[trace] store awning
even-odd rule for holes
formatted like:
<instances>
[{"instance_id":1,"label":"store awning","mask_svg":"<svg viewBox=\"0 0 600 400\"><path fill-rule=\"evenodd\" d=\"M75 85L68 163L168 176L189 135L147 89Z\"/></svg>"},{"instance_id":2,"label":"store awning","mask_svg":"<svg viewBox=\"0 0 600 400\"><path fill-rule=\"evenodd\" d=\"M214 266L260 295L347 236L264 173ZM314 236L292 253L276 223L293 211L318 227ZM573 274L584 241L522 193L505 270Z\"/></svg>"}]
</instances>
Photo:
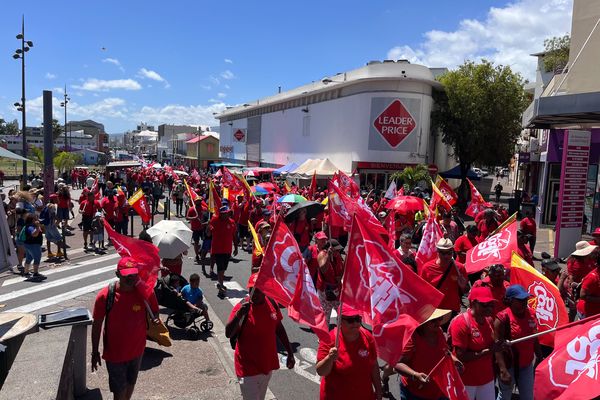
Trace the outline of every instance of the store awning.
<instances>
[{"instance_id":1,"label":"store awning","mask_svg":"<svg viewBox=\"0 0 600 400\"><path fill-rule=\"evenodd\" d=\"M294 162L292 162L279 168L274 170L273 173L274 175L278 175L282 174L287 173L294 170L298 168L299 165Z\"/></svg>"},{"instance_id":2,"label":"store awning","mask_svg":"<svg viewBox=\"0 0 600 400\"><path fill-rule=\"evenodd\" d=\"M34 162L17 154L10 151L2 147L0 147L0 158L6 158L23 161Z\"/></svg>"}]
</instances>

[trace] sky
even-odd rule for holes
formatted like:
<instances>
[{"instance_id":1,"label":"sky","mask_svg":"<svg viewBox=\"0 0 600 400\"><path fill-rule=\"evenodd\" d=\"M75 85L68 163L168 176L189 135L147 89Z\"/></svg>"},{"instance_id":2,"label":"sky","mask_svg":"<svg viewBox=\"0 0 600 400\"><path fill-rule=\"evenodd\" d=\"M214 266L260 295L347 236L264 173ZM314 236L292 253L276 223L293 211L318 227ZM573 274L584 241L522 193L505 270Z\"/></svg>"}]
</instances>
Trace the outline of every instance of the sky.
<instances>
[{"instance_id":1,"label":"sky","mask_svg":"<svg viewBox=\"0 0 600 400\"><path fill-rule=\"evenodd\" d=\"M421 0L271 1L182 1L131 0L75 1L22 1L3 2L0 29L0 118L10 121L21 118L13 104L21 98L21 63L11 57L21 43L14 36L21 31L21 17L25 14L25 39L33 41L34 46L26 55L27 126L40 125L42 118L42 90L53 90L53 116L63 123L65 110L60 107L65 85L69 97L68 120L92 119L104 124L107 132L113 134L133 130L141 121L152 125L171 124L218 125L213 116L225 108L275 94L281 85L283 91L332 75L364 66L369 60L404 59L431 67L455 68L466 60L488 59L498 64L507 65L527 79L535 80L536 61L530 54L543 50L544 39L569 33L571 28L572 0Z\"/></svg>"}]
</instances>

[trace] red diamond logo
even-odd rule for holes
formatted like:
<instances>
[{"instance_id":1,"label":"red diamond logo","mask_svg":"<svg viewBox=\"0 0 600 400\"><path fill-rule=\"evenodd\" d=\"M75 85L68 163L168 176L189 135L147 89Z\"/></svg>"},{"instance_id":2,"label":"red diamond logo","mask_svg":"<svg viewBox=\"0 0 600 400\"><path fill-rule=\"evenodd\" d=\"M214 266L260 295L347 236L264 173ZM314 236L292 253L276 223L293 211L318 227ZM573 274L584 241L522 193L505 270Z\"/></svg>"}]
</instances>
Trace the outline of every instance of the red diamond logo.
<instances>
[{"instance_id":1,"label":"red diamond logo","mask_svg":"<svg viewBox=\"0 0 600 400\"><path fill-rule=\"evenodd\" d=\"M238 141L243 141L245 137L245 133L241 130L239 129L233 134L234 138Z\"/></svg>"},{"instance_id":2,"label":"red diamond logo","mask_svg":"<svg viewBox=\"0 0 600 400\"><path fill-rule=\"evenodd\" d=\"M376 118L373 124L376 129L390 145L390 146L395 147L399 144L415 129L416 124L413 117L403 105L400 100L395 100Z\"/></svg>"}]
</instances>

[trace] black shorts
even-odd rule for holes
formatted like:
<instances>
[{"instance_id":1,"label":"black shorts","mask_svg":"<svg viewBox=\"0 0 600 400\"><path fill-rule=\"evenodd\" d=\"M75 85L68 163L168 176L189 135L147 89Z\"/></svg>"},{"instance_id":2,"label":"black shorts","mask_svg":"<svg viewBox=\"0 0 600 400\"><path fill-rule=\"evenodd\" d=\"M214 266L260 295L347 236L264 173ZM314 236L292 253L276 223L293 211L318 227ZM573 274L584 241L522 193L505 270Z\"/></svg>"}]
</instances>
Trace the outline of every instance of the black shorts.
<instances>
[{"instance_id":1,"label":"black shorts","mask_svg":"<svg viewBox=\"0 0 600 400\"><path fill-rule=\"evenodd\" d=\"M91 231L92 229L91 225L93 220L93 217L91 216L82 215L82 219L83 231Z\"/></svg>"},{"instance_id":2,"label":"black shorts","mask_svg":"<svg viewBox=\"0 0 600 400\"><path fill-rule=\"evenodd\" d=\"M105 361L109 377L109 388L112 393L120 393L127 389L127 385L135 385L141 364L142 356L135 359L121 363L116 363Z\"/></svg>"},{"instance_id":3,"label":"black shorts","mask_svg":"<svg viewBox=\"0 0 600 400\"><path fill-rule=\"evenodd\" d=\"M198 245L200 241L202 235L202 231L200 230L194 230L192 236L192 240L194 244Z\"/></svg>"},{"instance_id":4,"label":"black shorts","mask_svg":"<svg viewBox=\"0 0 600 400\"><path fill-rule=\"evenodd\" d=\"M245 238L249 236L249 229L247 225L238 224L238 229L239 237L241 238Z\"/></svg>"},{"instance_id":5,"label":"black shorts","mask_svg":"<svg viewBox=\"0 0 600 400\"><path fill-rule=\"evenodd\" d=\"M225 272L227 269L228 265L231 255L229 254L215 254L213 255L217 268L217 272Z\"/></svg>"}]
</instances>

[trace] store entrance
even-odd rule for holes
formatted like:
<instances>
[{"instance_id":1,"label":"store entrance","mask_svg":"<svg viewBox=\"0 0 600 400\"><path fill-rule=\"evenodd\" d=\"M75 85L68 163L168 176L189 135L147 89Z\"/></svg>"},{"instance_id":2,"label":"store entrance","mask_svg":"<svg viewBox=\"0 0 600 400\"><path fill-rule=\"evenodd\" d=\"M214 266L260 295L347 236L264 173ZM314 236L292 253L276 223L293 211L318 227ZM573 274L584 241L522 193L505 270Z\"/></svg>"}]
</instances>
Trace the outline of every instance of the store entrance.
<instances>
[{"instance_id":1,"label":"store entrance","mask_svg":"<svg viewBox=\"0 0 600 400\"><path fill-rule=\"evenodd\" d=\"M360 184L361 190L365 190L369 191L374 190L387 190L390 182L391 182L390 177L393 171L376 170L360 170Z\"/></svg>"}]
</instances>

